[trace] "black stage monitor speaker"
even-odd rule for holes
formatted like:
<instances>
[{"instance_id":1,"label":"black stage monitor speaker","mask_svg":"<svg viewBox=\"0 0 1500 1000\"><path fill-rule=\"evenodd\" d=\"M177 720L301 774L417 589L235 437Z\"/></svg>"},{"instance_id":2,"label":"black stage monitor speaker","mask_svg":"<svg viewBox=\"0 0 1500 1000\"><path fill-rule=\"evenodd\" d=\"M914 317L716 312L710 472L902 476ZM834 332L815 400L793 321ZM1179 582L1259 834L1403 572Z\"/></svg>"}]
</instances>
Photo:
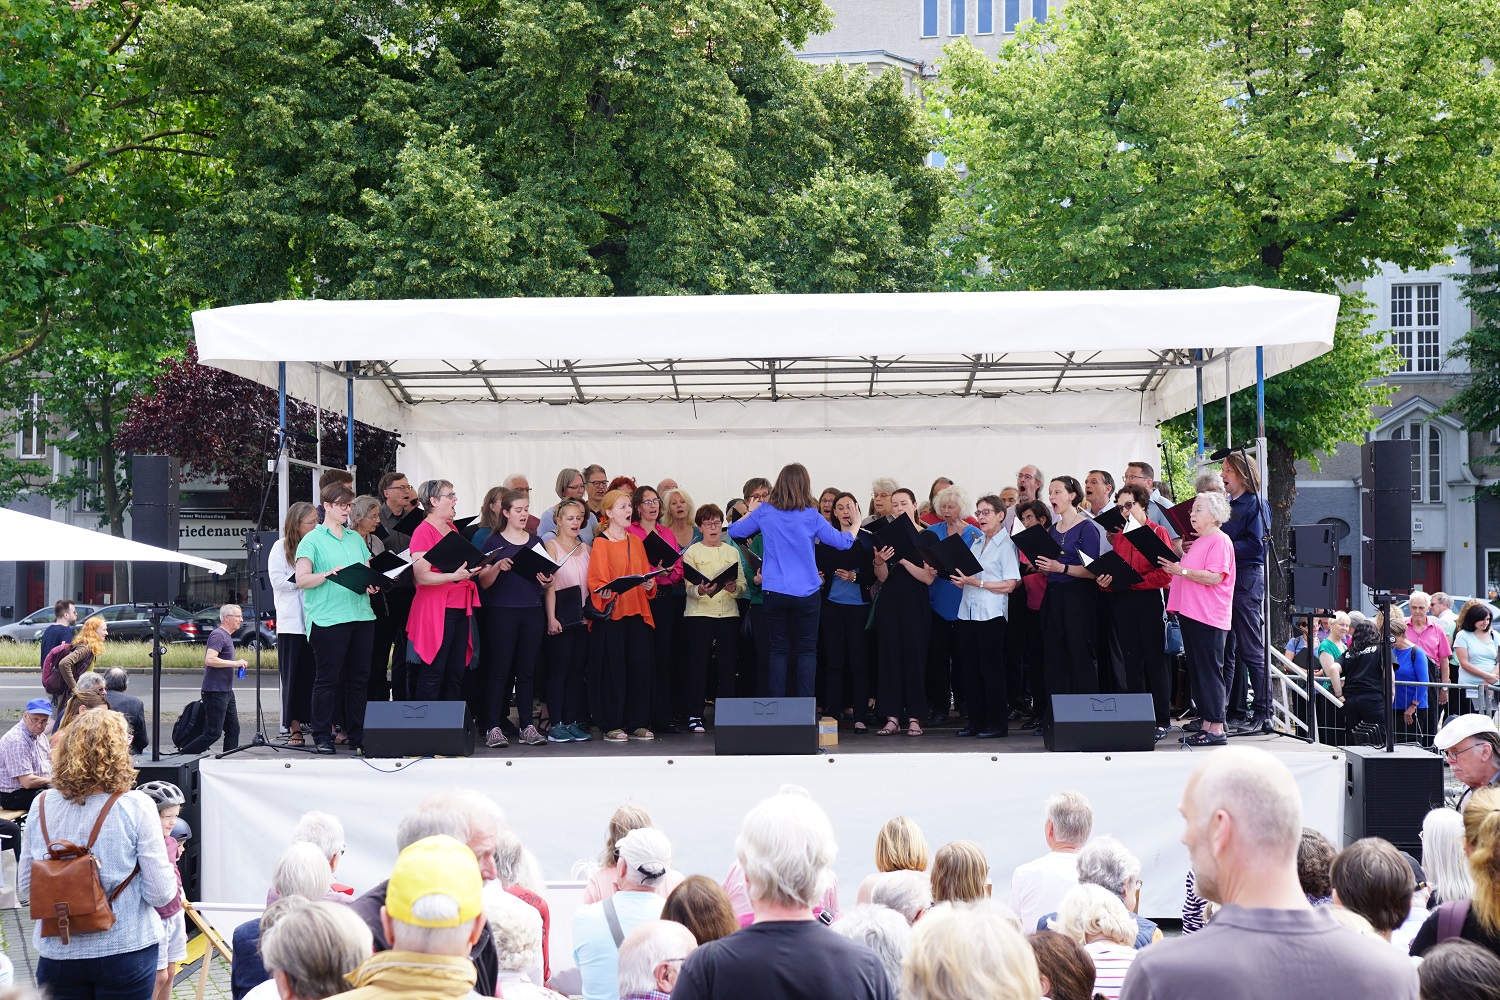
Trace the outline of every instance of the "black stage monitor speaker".
<instances>
[{"instance_id":1,"label":"black stage monitor speaker","mask_svg":"<svg viewBox=\"0 0 1500 1000\"><path fill-rule=\"evenodd\" d=\"M1344 749L1346 761L1345 845L1363 837L1380 836L1400 849L1417 856L1421 853L1420 831L1426 812L1444 804L1443 761L1440 756L1415 747L1396 746L1391 754L1380 748L1350 746Z\"/></svg>"},{"instance_id":2,"label":"black stage monitor speaker","mask_svg":"<svg viewBox=\"0 0 1500 1000\"><path fill-rule=\"evenodd\" d=\"M1148 694L1052 695L1052 725L1044 734L1046 750L1061 752L1106 752L1153 751L1155 744L1155 711L1152 697Z\"/></svg>"},{"instance_id":3,"label":"black stage monitor speaker","mask_svg":"<svg viewBox=\"0 0 1500 1000\"><path fill-rule=\"evenodd\" d=\"M176 551L179 538L179 462L175 457L136 455L131 460L132 503L131 508L131 536L134 541ZM141 562L133 565L131 599L165 604L176 597L181 570L178 564Z\"/></svg>"},{"instance_id":4,"label":"black stage monitor speaker","mask_svg":"<svg viewBox=\"0 0 1500 1000\"><path fill-rule=\"evenodd\" d=\"M1411 490L1412 457L1411 442L1404 440L1380 440L1365 442L1360 449L1362 478L1361 487L1366 490Z\"/></svg>"},{"instance_id":5,"label":"black stage monitor speaker","mask_svg":"<svg viewBox=\"0 0 1500 1000\"><path fill-rule=\"evenodd\" d=\"M176 785L184 794L185 801L180 813L180 819L186 823L190 831L190 837L182 846L183 851L178 863L188 900L201 899L201 862L204 833L201 824L199 769L200 757L180 754L164 755L156 762L150 761L149 748L145 754L134 759L138 771L137 786L154 781L166 781Z\"/></svg>"},{"instance_id":6,"label":"black stage monitor speaker","mask_svg":"<svg viewBox=\"0 0 1500 1000\"><path fill-rule=\"evenodd\" d=\"M366 757L472 756L475 744L475 736L467 705L464 701L370 702L367 706L364 731L364 748Z\"/></svg>"},{"instance_id":7,"label":"black stage monitor speaker","mask_svg":"<svg viewBox=\"0 0 1500 1000\"><path fill-rule=\"evenodd\" d=\"M815 698L782 697L778 698L721 698L715 704L715 755L805 755L818 753L818 733Z\"/></svg>"},{"instance_id":8,"label":"black stage monitor speaker","mask_svg":"<svg viewBox=\"0 0 1500 1000\"><path fill-rule=\"evenodd\" d=\"M1337 576L1335 570L1314 566L1294 566L1289 579L1288 601L1293 608L1302 611L1322 611L1335 609L1337 605Z\"/></svg>"},{"instance_id":9,"label":"black stage monitor speaker","mask_svg":"<svg viewBox=\"0 0 1500 1000\"><path fill-rule=\"evenodd\" d=\"M1293 564L1314 567L1332 568L1337 565L1337 539L1335 528L1330 524L1292 525L1291 554Z\"/></svg>"},{"instance_id":10,"label":"black stage monitor speaker","mask_svg":"<svg viewBox=\"0 0 1500 1000\"><path fill-rule=\"evenodd\" d=\"M1409 539L1393 540L1378 540L1364 539L1362 543L1361 578L1363 585L1373 590L1397 593L1409 593L1412 581L1412 567L1411 544Z\"/></svg>"}]
</instances>

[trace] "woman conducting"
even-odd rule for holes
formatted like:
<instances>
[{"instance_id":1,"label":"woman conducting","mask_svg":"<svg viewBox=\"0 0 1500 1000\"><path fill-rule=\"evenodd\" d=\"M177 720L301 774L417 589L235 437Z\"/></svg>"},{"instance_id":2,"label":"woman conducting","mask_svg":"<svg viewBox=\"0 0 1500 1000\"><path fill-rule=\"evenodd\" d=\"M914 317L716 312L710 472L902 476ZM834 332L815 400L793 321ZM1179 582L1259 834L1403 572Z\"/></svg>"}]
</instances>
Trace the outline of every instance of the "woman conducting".
<instances>
[{"instance_id":1,"label":"woman conducting","mask_svg":"<svg viewBox=\"0 0 1500 1000\"><path fill-rule=\"evenodd\" d=\"M1191 525L1197 537L1178 563L1161 557L1160 564L1172 577L1167 611L1178 614L1189 678L1202 719L1201 731L1183 737L1184 744L1194 747L1225 745L1224 725L1227 696L1225 664L1225 642L1231 625L1235 575L1234 546L1220 528L1230 517L1229 503L1222 493L1208 492L1198 494L1191 510Z\"/></svg>"},{"instance_id":2,"label":"woman conducting","mask_svg":"<svg viewBox=\"0 0 1500 1000\"><path fill-rule=\"evenodd\" d=\"M886 720L876 735L892 735L901 731L901 718L907 719L907 736L922 736L921 720L927 716L925 673L931 614L927 590L937 574L915 556L897 559L894 547L884 546L874 551L873 573L882 586L874 610L878 648L877 714ZM912 490L899 487L890 497L894 517L906 517L917 525L917 501Z\"/></svg>"}]
</instances>

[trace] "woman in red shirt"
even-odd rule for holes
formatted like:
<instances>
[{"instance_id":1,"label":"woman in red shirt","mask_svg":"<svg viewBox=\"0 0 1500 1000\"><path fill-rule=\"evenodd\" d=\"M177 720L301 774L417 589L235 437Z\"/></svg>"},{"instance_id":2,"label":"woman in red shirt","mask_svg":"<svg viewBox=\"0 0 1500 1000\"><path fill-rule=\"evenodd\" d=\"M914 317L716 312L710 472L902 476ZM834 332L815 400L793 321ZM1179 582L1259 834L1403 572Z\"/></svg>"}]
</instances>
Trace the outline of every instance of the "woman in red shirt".
<instances>
[{"instance_id":1,"label":"woman in red shirt","mask_svg":"<svg viewBox=\"0 0 1500 1000\"><path fill-rule=\"evenodd\" d=\"M1123 657L1127 692L1148 692L1152 695L1156 718L1156 739L1164 738L1170 725L1171 678L1165 653L1165 632L1163 591L1171 582L1167 571L1150 563L1134 546L1121 540L1123 529L1109 535L1110 546L1144 579L1126 590L1113 593L1112 630ZM1151 530L1170 548L1171 540L1165 529L1149 519L1150 495L1144 487L1132 483L1120 488L1115 497L1116 504L1125 515L1139 526L1136 530ZM1097 578L1100 588L1108 589L1113 581L1108 574Z\"/></svg>"},{"instance_id":2,"label":"woman in red shirt","mask_svg":"<svg viewBox=\"0 0 1500 1000\"><path fill-rule=\"evenodd\" d=\"M655 739L647 724L651 709L654 667L653 636L654 623L650 600L656 589L654 580L619 595L603 588L621 576L646 574L652 570L642 541L628 531L632 512L631 493L614 489L605 495L601 512L603 516L592 546L587 584L595 610L602 612L614 602L608 618L594 623L590 655L590 686L593 696L595 719L608 742Z\"/></svg>"}]
</instances>

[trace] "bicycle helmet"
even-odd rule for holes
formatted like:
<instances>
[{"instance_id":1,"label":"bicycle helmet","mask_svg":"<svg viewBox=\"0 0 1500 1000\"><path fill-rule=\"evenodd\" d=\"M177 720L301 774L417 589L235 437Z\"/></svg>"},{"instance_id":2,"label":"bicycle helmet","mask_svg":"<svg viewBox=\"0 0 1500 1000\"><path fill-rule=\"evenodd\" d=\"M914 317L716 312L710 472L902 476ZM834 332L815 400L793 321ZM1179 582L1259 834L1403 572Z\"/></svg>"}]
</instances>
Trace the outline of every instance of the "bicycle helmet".
<instances>
[{"instance_id":1,"label":"bicycle helmet","mask_svg":"<svg viewBox=\"0 0 1500 1000\"><path fill-rule=\"evenodd\" d=\"M137 790L141 791L151 798L156 805L158 811L175 806L181 806L185 804L185 796L178 786L172 783L164 781L152 781L140 785Z\"/></svg>"}]
</instances>

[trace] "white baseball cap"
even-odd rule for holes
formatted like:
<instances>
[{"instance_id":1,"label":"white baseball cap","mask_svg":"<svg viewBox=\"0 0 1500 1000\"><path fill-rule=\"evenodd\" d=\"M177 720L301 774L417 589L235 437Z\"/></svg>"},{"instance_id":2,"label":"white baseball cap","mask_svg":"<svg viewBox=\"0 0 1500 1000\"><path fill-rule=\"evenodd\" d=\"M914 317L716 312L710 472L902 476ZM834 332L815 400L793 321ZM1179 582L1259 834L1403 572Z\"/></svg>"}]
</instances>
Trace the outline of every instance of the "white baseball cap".
<instances>
[{"instance_id":1,"label":"white baseball cap","mask_svg":"<svg viewBox=\"0 0 1500 1000\"><path fill-rule=\"evenodd\" d=\"M1440 750L1448 750L1466 738L1486 733L1500 735L1500 731L1489 716L1482 714L1466 714L1451 718L1438 732L1434 739L1434 746Z\"/></svg>"}]
</instances>

